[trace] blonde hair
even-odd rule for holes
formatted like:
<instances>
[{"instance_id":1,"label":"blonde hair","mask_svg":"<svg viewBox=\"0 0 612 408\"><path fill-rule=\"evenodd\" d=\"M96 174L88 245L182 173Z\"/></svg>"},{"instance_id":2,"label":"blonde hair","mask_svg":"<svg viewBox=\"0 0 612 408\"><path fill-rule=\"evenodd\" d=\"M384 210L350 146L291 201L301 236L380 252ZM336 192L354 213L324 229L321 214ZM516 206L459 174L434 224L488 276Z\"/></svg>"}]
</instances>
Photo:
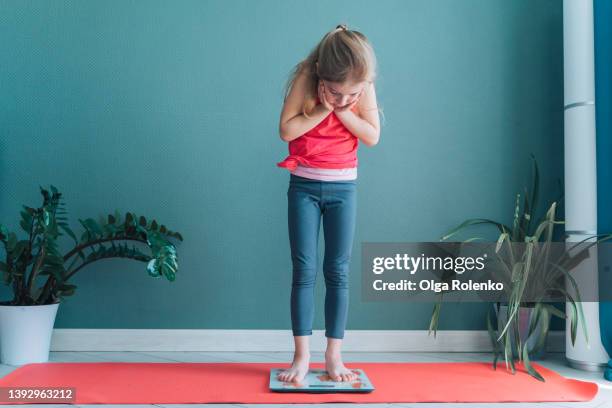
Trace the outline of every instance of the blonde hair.
<instances>
[{"instance_id":1,"label":"blonde hair","mask_svg":"<svg viewBox=\"0 0 612 408\"><path fill-rule=\"evenodd\" d=\"M302 107L302 113L307 117L316 105L316 99L318 95L318 85L319 79L333 82L342 83L348 80L355 82L372 82L376 79L377 71L377 61L372 47L365 35L355 30L349 30L345 24L341 24L325 35L304 60L300 61L292 70L284 90L285 101L296 78L300 73L305 72L307 76L306 90Z\"/></svg>"}]
</instances>

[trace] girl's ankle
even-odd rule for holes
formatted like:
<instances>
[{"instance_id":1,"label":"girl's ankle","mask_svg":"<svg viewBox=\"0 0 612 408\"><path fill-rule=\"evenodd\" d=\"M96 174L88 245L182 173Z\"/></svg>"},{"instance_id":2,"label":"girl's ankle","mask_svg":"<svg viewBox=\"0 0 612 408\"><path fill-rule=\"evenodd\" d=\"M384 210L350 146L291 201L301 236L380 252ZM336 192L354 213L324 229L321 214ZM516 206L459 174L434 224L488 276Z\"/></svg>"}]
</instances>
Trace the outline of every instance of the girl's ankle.
<instances>
[{"instance_id":1,"label":"girl's ankle","mask_svg":"<svg viewBox=\"0 0 612 408\"><path fill-rule=\"evenodd\" d=\"M327 350L325 352L325 357L328 358L340 358L341 356L341 352L336 350L331 350L333 351Z\"/></svg>"}]
</instances>

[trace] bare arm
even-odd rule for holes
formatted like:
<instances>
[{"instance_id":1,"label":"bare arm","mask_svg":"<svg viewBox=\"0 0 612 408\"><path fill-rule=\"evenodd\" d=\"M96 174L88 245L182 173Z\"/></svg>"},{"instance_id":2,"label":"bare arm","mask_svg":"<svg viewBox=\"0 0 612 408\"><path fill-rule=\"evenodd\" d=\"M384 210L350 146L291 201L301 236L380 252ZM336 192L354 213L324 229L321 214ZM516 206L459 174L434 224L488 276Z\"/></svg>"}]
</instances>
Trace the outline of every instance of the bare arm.
<instances>
[{"instance_id":1,"label":"bare arm","mask_svg":"<svg viewBox=\"0 0 612 408\"><path fill-rule=\"evenodd\" d=\"M321 122L326 117L332 112L322 104L317 105L310 114L310 118L305 117L302 112L302 105L305 93L306 75L300 73L296 78L286 99L281 114L279 128L280 138L285 141L288 142L298 138Z\"/></svg>"},{"instance_id":2,"label":"bare arm","mask_svg":"<svg viewBox=\"0 0 612 408\"><path fill-rule=\"evenodd\" d=\"M357 104L359 112L359 116L349 109L339 111L335 111L337 117L352 134L359 138L362 142L368 146L373 146L378 143L380 135L380 124L375 91L373 82L364 89L364 93L360 98Z\"/></svg>"}]
</instances>

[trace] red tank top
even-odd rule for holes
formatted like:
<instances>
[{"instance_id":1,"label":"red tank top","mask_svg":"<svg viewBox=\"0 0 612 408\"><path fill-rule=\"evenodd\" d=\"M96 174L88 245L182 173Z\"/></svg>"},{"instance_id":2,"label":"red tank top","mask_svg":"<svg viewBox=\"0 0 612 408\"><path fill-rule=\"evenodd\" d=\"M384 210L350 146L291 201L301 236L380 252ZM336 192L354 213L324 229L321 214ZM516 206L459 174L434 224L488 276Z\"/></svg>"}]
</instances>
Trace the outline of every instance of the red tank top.
<instances>
[{"instance_id":1,"label":"red tank top","mask_svg":"<svg viewBox=\"0 0 612 408\"><path fill-rule=\"evenodd\" d=\"M338 118L335 113L331 113L313 128L297 138L289 142L289 155L281 162L277 163L277 167L284 167L291 171L296 169L299 164L307 167L328 168L332 169L357 167L358 163L357 154L358 143L359 139L350 132ZM351 110L356 111L356 106Z\"/></svg>"}]
</instances>

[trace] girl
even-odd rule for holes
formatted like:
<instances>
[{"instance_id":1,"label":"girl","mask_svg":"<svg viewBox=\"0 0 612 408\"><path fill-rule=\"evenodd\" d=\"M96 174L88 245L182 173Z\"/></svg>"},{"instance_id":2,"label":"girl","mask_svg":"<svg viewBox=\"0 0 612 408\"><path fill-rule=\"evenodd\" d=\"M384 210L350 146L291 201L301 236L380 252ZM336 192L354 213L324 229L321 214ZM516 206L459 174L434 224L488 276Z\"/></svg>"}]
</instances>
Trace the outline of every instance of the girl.
<instances>
[{"instance_id":1,"label":"girl","mask_svg":"<svg viewBox=\"0 0 612 408\"><path fill-rule=\"evenodd\" d=\"M323 270L326 288L325 303L325 335L328 341L325 356L326 370L333 381L353 381L357 375L343 365L340 352L348 311L348 271L354 235L356 211L357 150L359 139L368 146L374 146L379 140L379 121L374 82L376 74L376 58L370 43L362 33L347 29L346 25L339 25L336 29L326 34L305 60L297 64L287 83L279 127L281 139L289 143L289 156L277 165L288 169L291 173L288 191L288 226L293 269L290 308L295 350L292 366L278 375L279 380L301 382L308 371L310 356L308 339L312 332L314 313L314 289L316 277L319 228L322 216L325 247Z\"/></svg>"}]
</instances>

